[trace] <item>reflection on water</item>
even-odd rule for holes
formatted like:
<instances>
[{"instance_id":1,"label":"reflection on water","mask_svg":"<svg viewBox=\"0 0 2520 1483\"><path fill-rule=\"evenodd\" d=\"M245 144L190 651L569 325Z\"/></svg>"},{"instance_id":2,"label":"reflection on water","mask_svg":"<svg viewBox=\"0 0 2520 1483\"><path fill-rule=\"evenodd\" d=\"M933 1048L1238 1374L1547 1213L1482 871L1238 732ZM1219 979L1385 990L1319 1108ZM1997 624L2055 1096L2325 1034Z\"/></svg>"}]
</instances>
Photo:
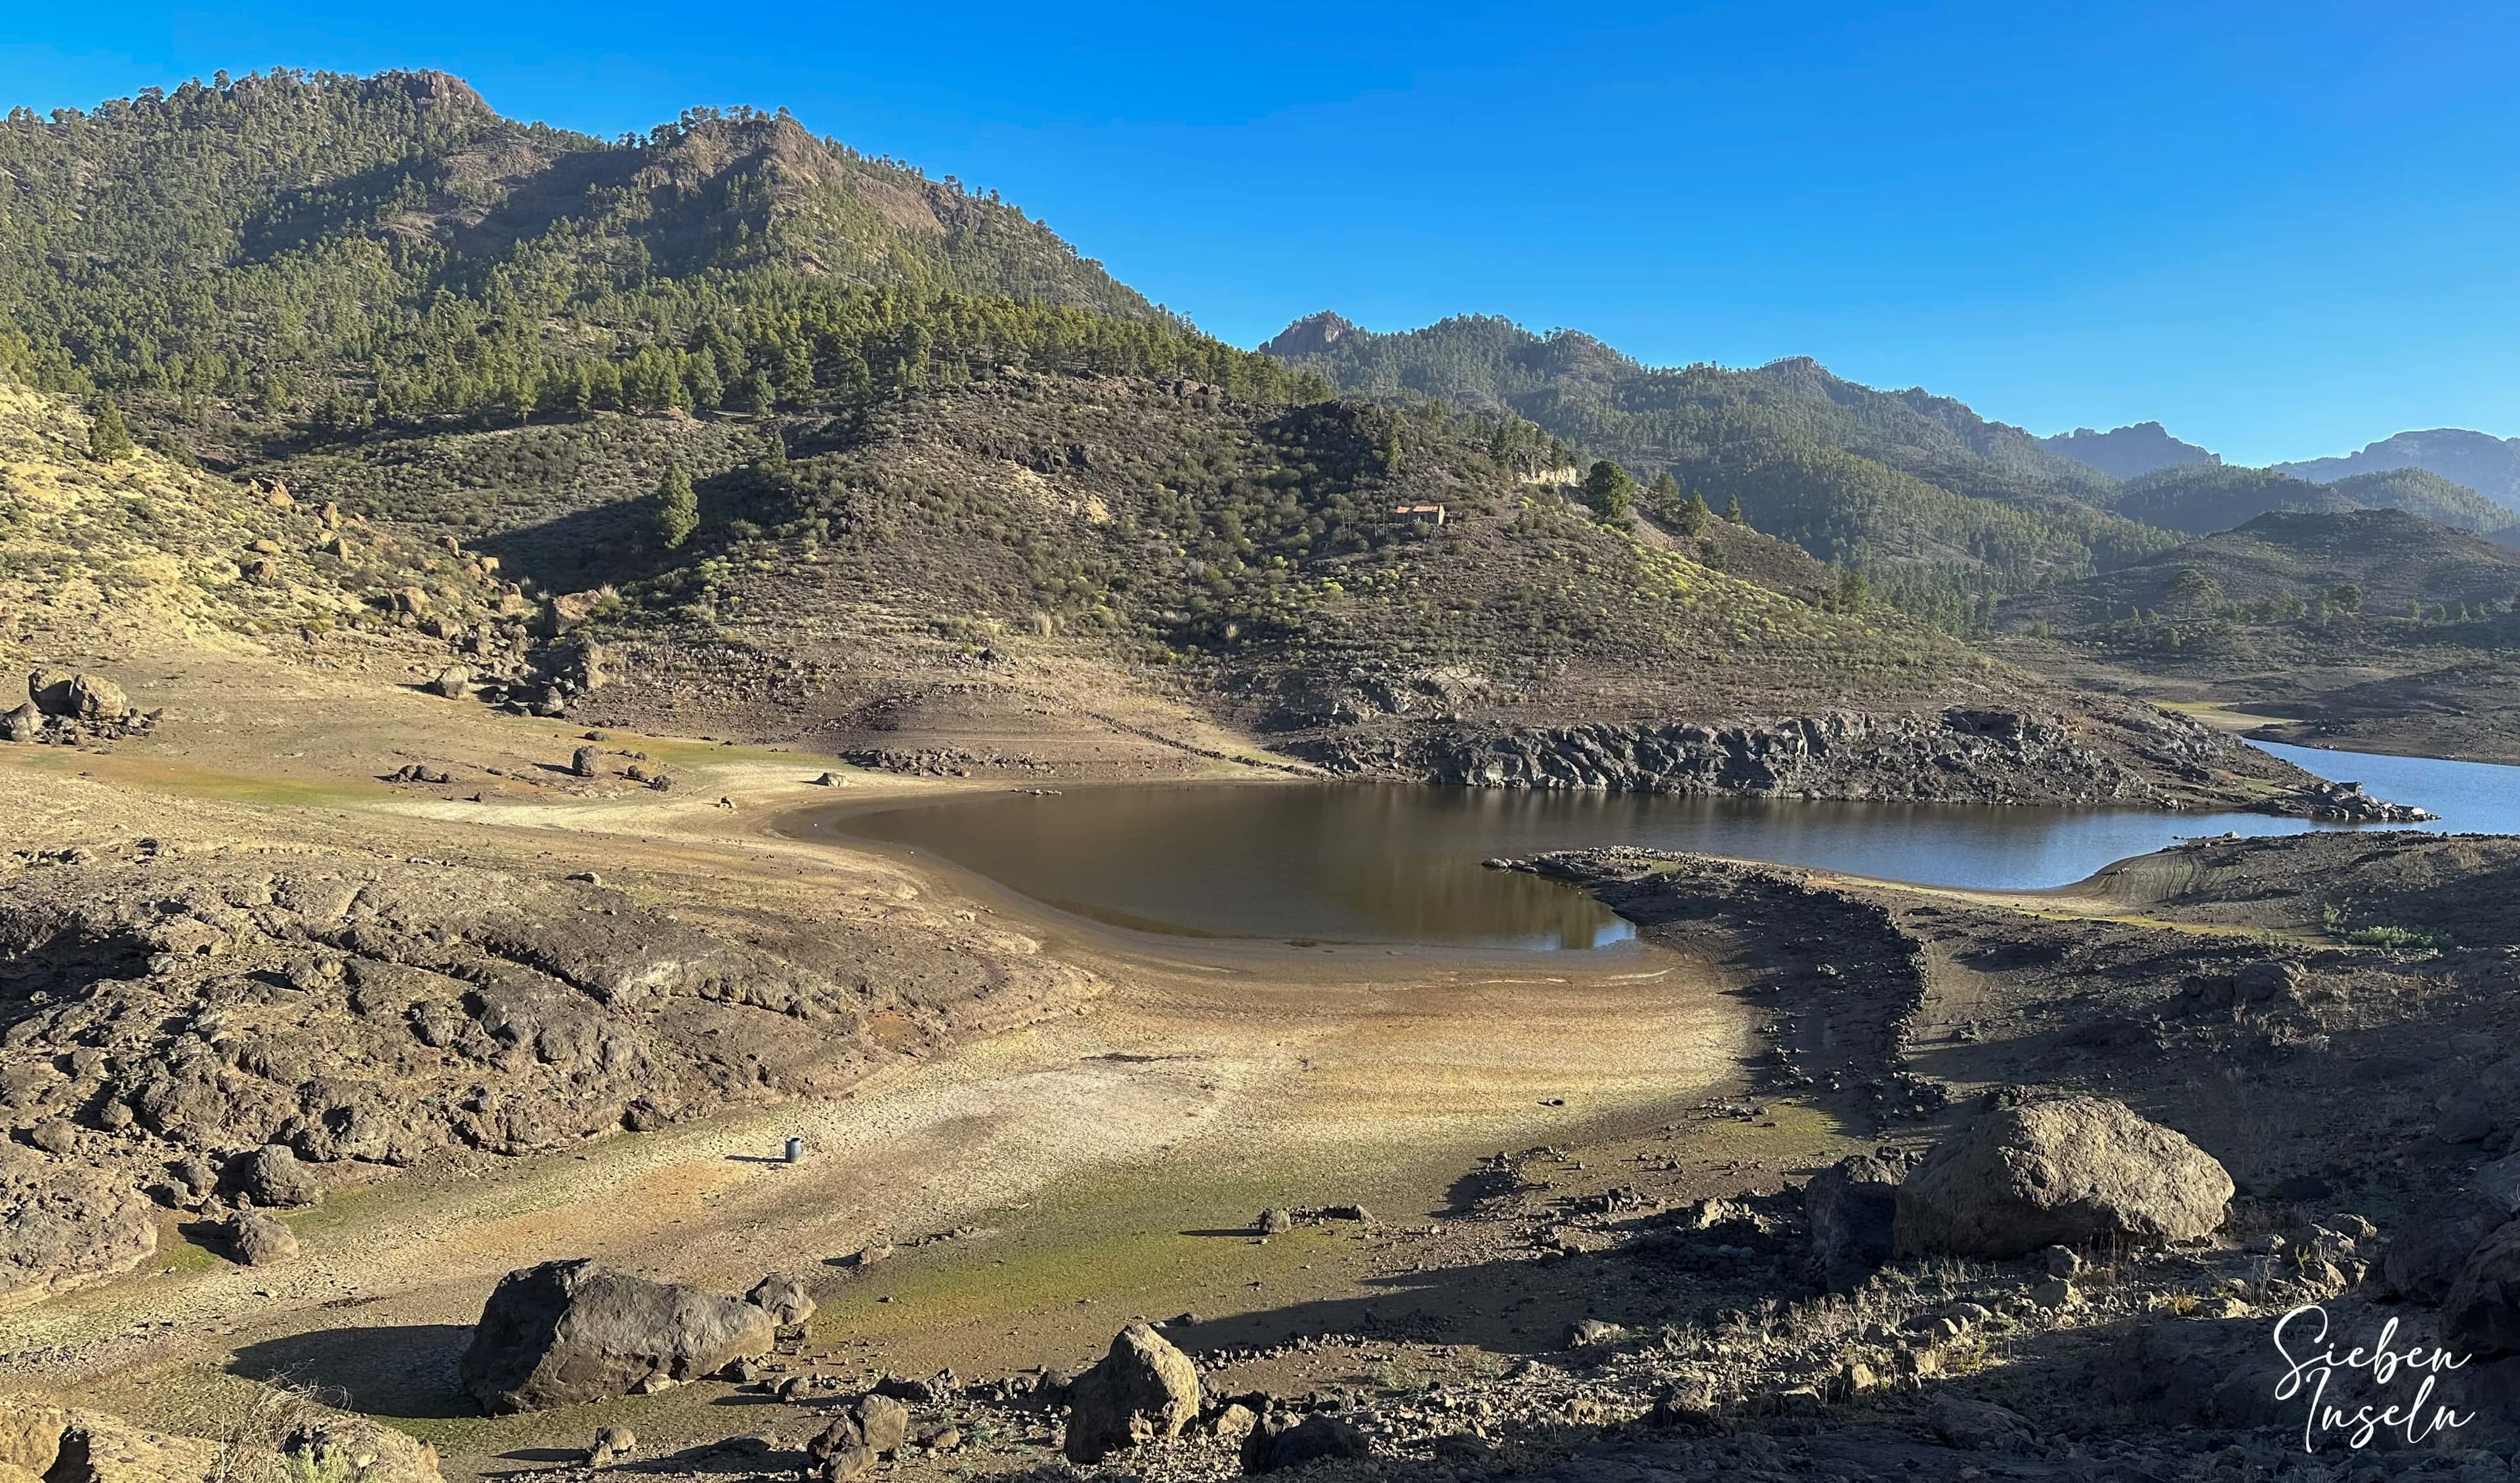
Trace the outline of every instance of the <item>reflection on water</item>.
<instances>
[{"instance_id":1,"label":"reflection on water","mask_svg":"<svg viewBox=\"0 0 2520 1483\"><path fill-rule=\"evenodd\" d=\"M1183 785L984 795L845 817L837 831L926 850L1039 901L1120 926L1189 935L1550 948L1597 947L1632 936L1632 928L1577 890L1523 875L1482 870L1483 858L1612 843L1683 849L1938 884L2017 889L2067 884L2114 860L2158 849L2179 837L2232 831L2248 835L2296 832L2312 825L2258 815L1715 799L1357 785ZM2420 804L2444 815L2441 830L2520 832L2520 769L2279 747L2268 748L2326 778L2362 780L2379 796Z\"/></svg>"}]
</instances>

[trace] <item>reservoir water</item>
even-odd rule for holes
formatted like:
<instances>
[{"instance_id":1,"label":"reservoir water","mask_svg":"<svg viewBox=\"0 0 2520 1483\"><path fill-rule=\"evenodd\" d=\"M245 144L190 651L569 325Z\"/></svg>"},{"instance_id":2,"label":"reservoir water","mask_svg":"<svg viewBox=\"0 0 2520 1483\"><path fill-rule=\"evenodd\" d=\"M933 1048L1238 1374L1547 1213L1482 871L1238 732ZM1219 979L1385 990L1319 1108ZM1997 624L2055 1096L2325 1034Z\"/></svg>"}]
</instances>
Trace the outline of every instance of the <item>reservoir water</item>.
<instances>
[{"instance_id":1,"label":"reservoir water","mask_svg":"<svg viewBox=\"0 0 2520 1483\"><path fill-rule=\"evenodd\" d=\"M1046 905L1120 927L1180 935L1354 943L1439 944L1536 949L1601 947L1632 935L1627 924L1577 891L1531 876L1482 869L1484 858L1611 844L1686 850L1933 884L2016 890L2070 884L2111 862L2202 834L2285 834L2321 826L2263 815L1696 798L1346 784L1227 784L1086 787L1056 794L993 793L866 812L837 811L815 829L926 852ZM2520 768L2269 745L2266 749L2328 780L2362 782L2379 797L2420 805L2442 816L2436 831L2520 833Z\"/></svg>"}]
</instances>

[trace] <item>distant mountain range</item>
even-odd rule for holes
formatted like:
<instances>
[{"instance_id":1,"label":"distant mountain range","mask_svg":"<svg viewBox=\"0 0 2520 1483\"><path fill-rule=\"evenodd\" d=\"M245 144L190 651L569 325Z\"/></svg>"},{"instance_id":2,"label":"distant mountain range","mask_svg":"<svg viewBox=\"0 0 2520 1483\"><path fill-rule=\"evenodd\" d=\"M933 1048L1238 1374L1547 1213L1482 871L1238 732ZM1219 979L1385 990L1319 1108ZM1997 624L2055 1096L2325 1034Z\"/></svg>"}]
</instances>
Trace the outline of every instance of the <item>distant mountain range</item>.
<instances>
[{"instance_id":1,"label":"distant mountain range","mask_svg":"<svg viewBox=\"0 0 2520 1483\"><path fill-rule=\"evenodd\" d=\"M2153 423L2042 438L1917 387L1890 392L1845 381L1807 357L1787 358L1749 370L1647 367L1591 336L1566 329L1540 336L1500 317L1462 316L1413 331L1378 335L1329 312L1298 320L1261 349L1283 363L1320 374L1346 395L1396 400L1430 397L1466 411L1514 413L1590 455L1613 458L1646 480L1663 473L1719 506L1737 500L1752 525L1799 544L1821 560L1867 568L1891 602L1966 630L1991 597L2140 561L2190 535L2228 529L2270 512L2397 509L2476 532L2504 533L2515 525L2512 512L2412 459L2318 480L2233 466Z\"/></svg>"},{"instance_id":2,"label":"distant mountain range","mask_svg":"<svg viewBox=\"0 0 2520 1483\"><path fill-rule=\"evenodd\" d=\"M2313 483L2329 484L2359 476L2416 469L2475 491L2504 511L2520 516L2520 441L2454 427L2396 433L2350 455L2275 464L2267 472ZM2221 456L2173 436L2156 421L2100 432L2086 428L2038 440L2048 451L2083 462L2119 479L2136 479L2171 467L2223 464Z\"/></svg>"},{"instance_id":3,"label":"distant mountain range","mask_svg":"<svg viewBox=\"0 0 2520 1483\"><path fill-rule=\"evenodd\" d=\"M2495 533L2514 524L2513 515L2472 489L2416 467L2399 467L2324 482L2297 478L2275 470L2215 464L2171 466L2125 482L2110 506L2125 517L2166 529L2196 535L2228 530L2274 511L2333 513L2374 510L2404 511L2440 524L2480 533Z\"/></svg>"},{"instance_id":4,"label":"distant mountain range","mask_svg":"<svg viewBox=\"0 0 2520 1483\"><path fill-rule=\"evenodd\" d=\"M2520 438L2505 439L2464 429L2441 428L2405 432L2371 443L2353 455L2275 465L2276 472L2322 483L2350 476L2408 468L2421 469L2473 489L2505 510L2520 514Z\"/></svg>"}]
</instances>

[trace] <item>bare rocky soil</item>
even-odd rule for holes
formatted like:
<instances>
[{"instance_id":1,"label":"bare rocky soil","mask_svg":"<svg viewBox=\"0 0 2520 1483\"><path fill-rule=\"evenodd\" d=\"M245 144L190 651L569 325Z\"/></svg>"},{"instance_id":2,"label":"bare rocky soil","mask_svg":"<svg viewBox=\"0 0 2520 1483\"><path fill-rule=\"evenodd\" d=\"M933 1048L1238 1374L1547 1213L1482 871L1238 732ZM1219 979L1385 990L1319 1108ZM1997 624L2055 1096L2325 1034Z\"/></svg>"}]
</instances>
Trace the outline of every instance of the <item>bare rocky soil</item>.
<instances>
[{"instance_id":1,"label":"bare rocky soil","mask_svg":"<svg viewBox=\"0 0 2520 1483\"><path fill-rule=\"evenodd\" d=\"M1091 1469L1122 1477L1213 1478L1298 1465L1321 1477L1805 1478L2504 1478L2519 1436L2497 1231L2520 1206L2508 1165L2520 1097L2509 1047L2520 847L2505 839L2393 833L2204 842L2126 863L2070 891L2013 898L1847 883L1793 871L1623 851L1546 856L1517 865L1586 884L1666 946L1732 963L1764 1046L1737 1095L1710 1099L1655 1129L1503 1152L1469 1166L1435 1208L1261 1208L1239 1240L1258 1271L1283 1241L1356 1272L1355 1295L1145 1318L1191 1366L1145 1399L1151 1439L1095 1443ZM849 1322L900 1262L985 1264L988 1245L943 1240L919 1257L865 1252L806 1280L824 1311L704 1389L744 1417L733 1436L609 1454L604 1472L633 1478L1064 1475L1080 1417L1113 1380L1078 1378L1100 1345L1059 1355L965 1352L945 1374L853 1343ZM1933 1195L1926 1149L1981 1135L2007 1112L2119 1105L2214 1172L2171 1175L2149 1154L2108 1179L2159 1183L2204 1221L2100 1240L2025 1228L2012 1245L1953 1253L1910 1220ZM2448 1403L2465 1424L2386 1425L2359 1451L2346 1428L2312 1426L2272 1339L2278 1318L2317 1303L2337 1344L2446 1345L2468 1362L2436 1377L2420 1415ZM2324 1403L2412 1406L2419 1380L2337 1368ZM862 1447L864 1394L898 1399L909 1414L891 1447ZM1746 1152L1816 1114L1838 1131L1779 1158ZM584 1475L565 1448L502 1469ZM2386 926L2430 937L2362 947L2339 940Z\"/></svg>"}]
</instances>

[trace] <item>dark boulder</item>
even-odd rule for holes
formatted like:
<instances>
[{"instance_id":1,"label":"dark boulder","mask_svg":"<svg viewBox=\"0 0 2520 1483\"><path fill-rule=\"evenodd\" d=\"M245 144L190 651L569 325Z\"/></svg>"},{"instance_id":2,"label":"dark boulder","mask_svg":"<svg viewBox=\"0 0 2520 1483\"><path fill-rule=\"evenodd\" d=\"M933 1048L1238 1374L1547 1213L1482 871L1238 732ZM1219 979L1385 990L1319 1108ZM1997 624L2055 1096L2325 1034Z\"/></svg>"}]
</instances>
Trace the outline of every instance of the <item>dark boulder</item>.
<instances>
[{"instance_id":1,"label":"dark boulder","mask_svg":"<svg viewBox=\"0 0 2520 1483\"><path fill-rule=\"evenodd\" d=\"M74 715L72 697L73 676L66 672L39 667L30 674L28 682L29 700L46 716L69 717Z\"/></svg>"},{"instance_id":2,"label":"dark boulder","mask_svg":"<svg viewBox=\"0 0 2520 1483\"><path fill-rule=\"evenodd\" d=\"M2469 1254L2443 1301L2442 1322L2444 1336L2454 1347L2485 1355L2520 1352L2520 1219L2502 1224Z\"/></svg>"},{"instance_id":3,"label":"dark boulder","mask_svg":"<svg viewBox=\"0 0 2520 1483\"><path fill-rule=\"evenodd\" d=\"M1242 1451L1243 1469L1252 1473L1270 1472L1333 1459L1363 1459L1371 1454L1365 1434L1352 1423L1322 1414L1297 1417L1281 1414L1265 1418L1245 1439Z\"/></svg>"},{"instance_id":4,"label":"dark boulder","mask_svg":"<svg viewBox=\"0 0 2520 1483\"><path fill-rule=\"evenodd\" d=\"M1872 1155L1857 1155L1843 1159L1814 1177L1802 1191L1809 1229L1809 1268L1814 1281L1832 1290L1848 1290L1893 1256L1898 1188L1908 1169L1904 1161Z\"/></svg>"},{"instance_id":5,"label":"dark boulder","mask_svg":"<svg viewBox=\"0 0 2520 1483\"><path fill-rule=\"evenodd\" d=\"M681 1284L654 1282L605 1270L589 1259L554 1261L508 1274L491 1295L460 1367L464 1388L490 1415L534 1411L654 1390L706 1375L741 1358L768 1352L776 1328L770 1314L751 1303Z\"/></svg>"}]
</instances>

